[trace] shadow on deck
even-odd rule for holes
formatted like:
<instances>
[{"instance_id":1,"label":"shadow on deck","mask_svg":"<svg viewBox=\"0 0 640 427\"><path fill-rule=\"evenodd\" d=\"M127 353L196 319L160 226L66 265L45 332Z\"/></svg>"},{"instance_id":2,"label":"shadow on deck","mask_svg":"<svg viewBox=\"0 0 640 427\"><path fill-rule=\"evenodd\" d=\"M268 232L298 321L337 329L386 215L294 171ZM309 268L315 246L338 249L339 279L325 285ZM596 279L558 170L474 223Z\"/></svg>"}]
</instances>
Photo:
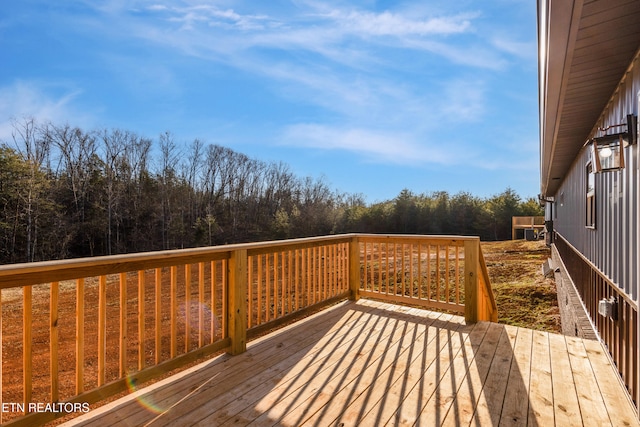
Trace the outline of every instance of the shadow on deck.
<instances>
[{"instance_id":1,"label":"shadow on deck","mask_svg":"<svg viewBox=\"0 0 640 427\"><path fill-rule=\"evenodd\" d=\"M223 355L90 412L65 424L86 426L241 425L299 426L464 425L488 426L509 425L547 426L552 425L639 425L633 408L602 346L597 342L485 322L467 325L462 317L367 300L345 302L249 343L247 352L234 356Z\"/></svg>"}]
</instances>

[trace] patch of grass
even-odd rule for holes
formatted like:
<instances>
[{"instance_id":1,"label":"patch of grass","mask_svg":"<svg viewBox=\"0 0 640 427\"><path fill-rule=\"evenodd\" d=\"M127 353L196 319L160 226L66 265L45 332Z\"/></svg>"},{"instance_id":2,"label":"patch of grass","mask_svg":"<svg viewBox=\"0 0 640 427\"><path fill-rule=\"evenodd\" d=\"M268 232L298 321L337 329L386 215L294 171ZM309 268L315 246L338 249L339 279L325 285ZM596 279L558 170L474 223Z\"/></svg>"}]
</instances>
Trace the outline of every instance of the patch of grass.
<instances>
[{"instance_id":1,"label":"patch of grass","mask_svg":"<svg viewBox=\"0 0 640 427\"><path fill-rule=\"evenodd\" d=\"M550 256L550 252L543 242L539 241L530 242L522 240L498 242L483 242L482 247L497 305L500 323L552 332L560 332L560 318L555 284L553 280L544 278L541 271L541 265Z\"/></svg>"}]
</instances>

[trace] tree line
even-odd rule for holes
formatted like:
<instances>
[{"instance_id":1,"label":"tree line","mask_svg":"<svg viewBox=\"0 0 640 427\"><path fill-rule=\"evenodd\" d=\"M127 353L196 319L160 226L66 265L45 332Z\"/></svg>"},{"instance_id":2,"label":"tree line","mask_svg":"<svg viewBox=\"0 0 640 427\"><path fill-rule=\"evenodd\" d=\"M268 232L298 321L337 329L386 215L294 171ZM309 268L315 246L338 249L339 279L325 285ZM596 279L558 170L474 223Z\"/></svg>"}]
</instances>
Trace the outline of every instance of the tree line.
<instances>
[{"instance_id":1,"label":"tree line","mask_svg":"<svg viewBox=\"0 0 640 427\"><path fill-rule=\"evenodd\" d=\"M485 240L510 239L511 215L541 215L540 208L533 199L524 201L511 189L485 200L464 192L453 195L443 192L416 195L405 189L393 200L368 205L362 195L342 193L332 189L323 179L296 176L287 164L280 162L265 162L216 144L207 144L197 139L186 145L177 143L171 132L164 132L154 140L122 129L100 129L88 131L66 124L40 123L30 118L12 121L12 138L8 141L0 141L0 264L158 250L353 232L480 235Z\"/></svg>"}]
</instances>

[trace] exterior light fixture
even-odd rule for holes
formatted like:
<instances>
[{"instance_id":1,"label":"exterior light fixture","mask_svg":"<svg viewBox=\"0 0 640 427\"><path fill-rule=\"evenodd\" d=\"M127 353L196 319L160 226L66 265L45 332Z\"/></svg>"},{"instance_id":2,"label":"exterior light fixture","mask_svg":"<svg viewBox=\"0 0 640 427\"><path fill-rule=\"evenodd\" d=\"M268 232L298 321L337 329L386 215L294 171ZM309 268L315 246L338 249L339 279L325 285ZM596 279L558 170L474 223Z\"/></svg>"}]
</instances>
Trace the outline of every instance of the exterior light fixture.
<instances>
[{"instance_id":1,"label":"exterior light fixture","mask_svg":"<svg viewBox=\"0 0 640 427\"><path fill-rule=\"evenodd\" d=\"M619 170L625 167L624 148L635 143L637 139L636 135L637 119L635 115L628 115L626 123L609 126L605 128L598 128L599 131L605 131L613 127L626 126L628 131L597 137L592 139L592 150L593 168L594 172L602 172Z\"/></svg>"},{"instance_id":2,"label":"exterior light fixture","mask_svg":"<svg viewBox=\"0 0 640 427\"><path fill-rule=\"evenodd\" d=\"M607 136L593 139L593 150L595 162L594 172L611 171L621 169L625 167L624 156L624 149L625 143L621 134Z\"/></svg>"}]
</instances>

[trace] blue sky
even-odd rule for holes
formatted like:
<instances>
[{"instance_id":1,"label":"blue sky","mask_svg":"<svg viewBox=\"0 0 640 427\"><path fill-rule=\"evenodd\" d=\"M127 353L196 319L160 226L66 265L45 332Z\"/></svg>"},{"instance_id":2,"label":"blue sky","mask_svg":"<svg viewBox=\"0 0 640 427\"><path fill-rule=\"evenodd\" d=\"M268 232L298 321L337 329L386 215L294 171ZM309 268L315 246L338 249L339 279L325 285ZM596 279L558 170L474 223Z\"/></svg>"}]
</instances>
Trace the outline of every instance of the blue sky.
<instances>
[{"instance_id":1,"label":"blue sky","mask_svg":"<svg viewBox=\"0 0 640 427\"><path fill-rule=\"evenodd\" d=\"M523 197L535 197L539 188L536 22L535 2L528 0L333 1L301 0L41 1L23 0L0 2L0 140L11 141L11 118L28 117L91 129L120 127L154 139L168 129L185 147L197 137L207 143L220 144L265 161L284 161L299 176L322 177L339 192L362 193L370 203L393 198L405 187L416 193L467 191L484 198L512 187Z\"/></svg>"}]
</instances>

